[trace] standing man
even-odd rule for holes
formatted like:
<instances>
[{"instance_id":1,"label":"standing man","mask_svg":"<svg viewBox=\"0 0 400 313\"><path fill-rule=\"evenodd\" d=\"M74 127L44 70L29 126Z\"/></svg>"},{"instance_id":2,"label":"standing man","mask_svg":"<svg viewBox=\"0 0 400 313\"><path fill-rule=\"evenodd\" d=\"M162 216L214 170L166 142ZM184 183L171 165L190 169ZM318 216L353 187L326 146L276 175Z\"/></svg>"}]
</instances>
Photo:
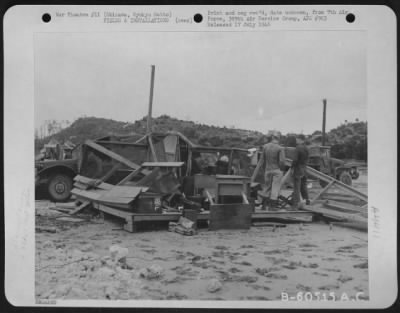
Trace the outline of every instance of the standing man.
<instances>
[{"instance_id":1,"label":"standing man","mask_svg":"<svg viewBox=\"0 0 400 313\"><path fill-rule=\"evenodd\" d=\"M292 209L295 210L299 209L300 201L300 195L306 202L306 204L310 204L308 195L307 184L306 169L309 157L309 153L307 148L304 143L306 137L302 134L297 136L296 141L296 147L293 158L291 169L293 176L294 185Z\"/></svg>"},{"instance_id":2,"label":"standing man","mask_svg":"<svg viewBox=\"0 0 400 313\"><path fill-rule=\"evenodd\" d=\"M278 198L280 190L281 184L281 180L283 175L281 170L284 166L285 162L285 153L283 148L279 144L279 136L276 132L271 135L271 141L263 146L262 154L256 169L260 168L264 165L265 172L264 176L265 180L265 185L264 194L265 198L264 203L271 209L277 208L278 202ZM253 182L257 174L258 170L253 173L252 180ZM264 210L264 204L263 207Z\"/></svg>"}]
</instances>

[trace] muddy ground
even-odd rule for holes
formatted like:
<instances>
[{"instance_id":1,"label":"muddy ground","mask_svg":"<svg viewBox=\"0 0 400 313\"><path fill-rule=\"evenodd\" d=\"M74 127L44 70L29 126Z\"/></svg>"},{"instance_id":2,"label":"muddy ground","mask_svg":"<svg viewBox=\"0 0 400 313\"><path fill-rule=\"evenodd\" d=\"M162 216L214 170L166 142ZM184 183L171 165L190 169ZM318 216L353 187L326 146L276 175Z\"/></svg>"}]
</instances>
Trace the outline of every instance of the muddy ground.
<instances>
[{"instance_id":1,"label":"muddy ground","mask_svg":"<svg viewBox=\"0 0 400 313\"><path fill-rule=\"evenodd\" d=\"M282 291L293 297L299 292L312 293L314 300L319 291L321 299L332 299L332 291L337 298L346 295L350 298L368 299L368 239L367 232L320 223L290 224L280 228L261 226L245 231L209 231L205 228L200 228L196 236L186 236L167 231L167 225L157 225L159 230L154 231L151 225L137 233L129 233L122 230L121 221L110 217L102 218L89 211L72 218L67 214L54 210L54 205L45 200L36 201L36 227L43 230L36 232L36 281L35 294L38 299L87 299L222 300L280 300ZM367 193L367 175L366 170L352 185L361 191ZM314 182L310 195L317 193L319 189Z\"/></svg>"},{"instance_id":2,"label":"muddy ground","mask_svg":"<svg viewBox=\"0 0 400 313\"><path fill-rule=\"evenodd\" d=\"M36 236L36 297L40 299L157 299L162 300L177 299L238 300L278 300L284 291L293 296L297 292L319 292L327 294L334 292L338 297L344 292L353 298L358 292L363 292L362 298L368 298L367 233L355 230L322 224L292 224L274 230L270 227L253 227L247 231L210 231L201 228L196 236L185 236L164 230L142 232L134 234L122 231L120 221L108 219L96 219L89 215L78 216L82 220L64 221L58 219L65 215L48 207L45 201L37 202L37 225L45 225L56 233L38 232ZM129 249L125 264L112 258L110 251L111 246Z\"/></svg>"}]
</instances>

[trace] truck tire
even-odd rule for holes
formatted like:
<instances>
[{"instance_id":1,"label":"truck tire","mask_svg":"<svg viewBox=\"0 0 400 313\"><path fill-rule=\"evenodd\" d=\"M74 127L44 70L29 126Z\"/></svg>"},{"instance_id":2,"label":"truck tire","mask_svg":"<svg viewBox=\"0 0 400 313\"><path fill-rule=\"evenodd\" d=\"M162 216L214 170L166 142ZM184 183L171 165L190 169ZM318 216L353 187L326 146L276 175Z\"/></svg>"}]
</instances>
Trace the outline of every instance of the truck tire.
<instances>
[{"instance_id":1,"label":"truck tire","mask_svg":"<svg viewBox=\"0 0 400 313\"><path fill-rule=\"evenodd\" d=\"M56 174L52 176L51 176L48 182L47 189L49 195L51 199L52 200L56 202L63 202L67 201L70 197L71 195L71 191L73 183L72 177L66 174Z\"/></svg>"},{"instance_id":2,"label":"truck tire","mask_svg":"<svg viewBox=\"0 0 400 313\"><path fill-rule=\"evenodd\" d=\"M339 180L343 183L349 186L353 185L352 184L352 179L351 175L347 172L342 172L339 177Z\"/></svg>"}]
</instances>

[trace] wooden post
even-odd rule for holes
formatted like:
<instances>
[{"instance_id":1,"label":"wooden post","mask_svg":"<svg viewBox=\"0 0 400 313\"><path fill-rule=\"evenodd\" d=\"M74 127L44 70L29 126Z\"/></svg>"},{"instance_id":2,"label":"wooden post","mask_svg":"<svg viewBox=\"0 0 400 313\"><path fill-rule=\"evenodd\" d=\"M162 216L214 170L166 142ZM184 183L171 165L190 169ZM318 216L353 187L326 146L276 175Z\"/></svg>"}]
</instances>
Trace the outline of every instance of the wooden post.
<instances>
[{"instance_id":1,"label":"wooden post","mask_svg":"<svg viewBox=\"0 0 400 313\"><path fill-rule=\"evenodd\" d=\"M153 99L154 85L155 67L154 65L151 65L151 76L150 89L149 104L147 120L147 133L150 133L152 130L151 120L152 118L152 107Z\"/></svg>"},{"instance_id":2,"label":"wooden post","mask_svg":"<svg viewBox=\"0 0 400 313\"><path fill-rule=\"evenodd\" d=\"M326 136L326 108L327 100L325 99L323 99L323 116L322 133L322 146L325 146Z\"/></svg>"}]
</instances>

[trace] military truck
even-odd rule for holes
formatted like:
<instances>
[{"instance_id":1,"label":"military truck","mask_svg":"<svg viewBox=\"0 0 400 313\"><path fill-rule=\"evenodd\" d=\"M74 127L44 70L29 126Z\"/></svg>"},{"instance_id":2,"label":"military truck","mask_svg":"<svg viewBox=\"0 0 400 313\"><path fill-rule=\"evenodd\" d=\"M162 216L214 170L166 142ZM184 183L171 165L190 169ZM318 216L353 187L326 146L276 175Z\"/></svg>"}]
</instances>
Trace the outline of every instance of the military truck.
<instances>
[{"instance_id":1,"label":"military truck","mask_svg":"<svg viewBox=\"0 0 400 313\"><path fill-rule=\"evenodd\" d=\"M308 166L309 166L344 183L350 186L352 185L352 180L359 178L359 173L355 164L347 164L342 160L332 157L330 152L331 148L328 146L309 146L309 161ZM321 181L320 183L323 187L326 183Z\"/></svg>"},{"instance_id":2,"label":"military truck","mask_svg":"<svg viewBox=\"0 0 400 313\"><path fill-rule=\"evenodd\" d=\"M58 143L49 143L44 146L40 153L35 159L35 185L36 189L45 191L52 200L56 202L63 202L69 199L71 195L70 192L73 186L73 178L77 175L79 159L78 154L78 149L67 145L62 145Z\"/></svg>"}]
</instances>

